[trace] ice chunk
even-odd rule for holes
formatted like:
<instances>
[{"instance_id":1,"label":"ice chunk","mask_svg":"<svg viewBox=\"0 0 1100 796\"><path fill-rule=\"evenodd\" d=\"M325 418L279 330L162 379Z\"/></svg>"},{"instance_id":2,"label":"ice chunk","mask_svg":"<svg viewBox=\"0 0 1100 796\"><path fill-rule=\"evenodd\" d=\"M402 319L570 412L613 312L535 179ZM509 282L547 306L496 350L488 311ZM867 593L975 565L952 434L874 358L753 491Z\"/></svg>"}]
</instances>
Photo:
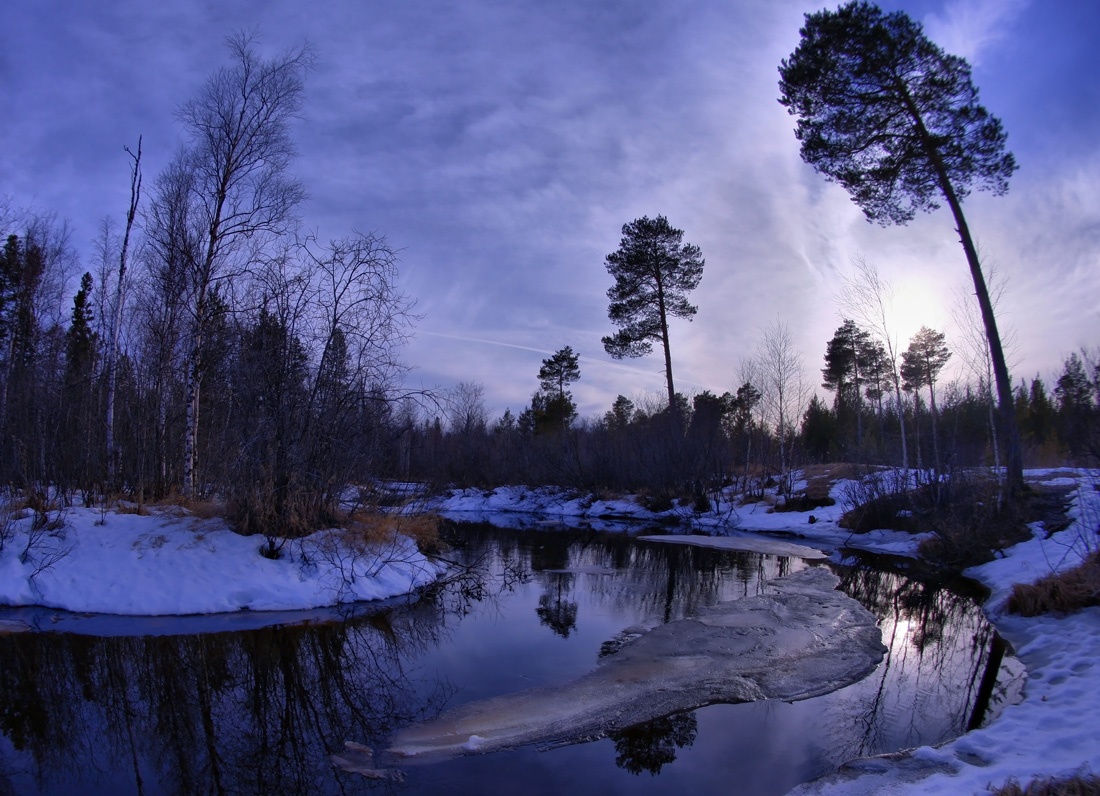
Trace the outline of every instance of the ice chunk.
<instances>
[{"instance_id":1,"label":"ice chunk","mask_svg":"<svg viewBox=\"0 0 1100 796\"><path fill-rule=\"evenodd\" d=\"M664 624L623 645L618 652L602 659L594 671L562 686L537 688L464 705L432 721L406 728L397 734L388 752L402 758L422 757L432 759L495 751L531 743L568 743L594 739L612 731L709 704L753 701L771 698L792 701L824 694L859 680L875 668L885 651L875 616L835 588L839 579L824 568L813 568L770 582L767 594L720 604L695 617Z\"/></svg>"}]
</instances>

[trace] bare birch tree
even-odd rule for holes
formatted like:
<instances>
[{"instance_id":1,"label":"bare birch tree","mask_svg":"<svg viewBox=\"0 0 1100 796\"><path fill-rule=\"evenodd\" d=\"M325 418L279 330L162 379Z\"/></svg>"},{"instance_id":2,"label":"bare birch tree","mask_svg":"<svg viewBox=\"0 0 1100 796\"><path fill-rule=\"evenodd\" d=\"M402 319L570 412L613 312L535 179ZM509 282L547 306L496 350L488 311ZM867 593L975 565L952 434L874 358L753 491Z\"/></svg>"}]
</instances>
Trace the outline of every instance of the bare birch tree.
<instances>
[{"instance_id":1,"label":"bare birch tree","mask_svg":"<svg viewBox=\"0 0 1100 796\"><path fill-rule=\"evenodd\" d=\"M1002 462L1001 447L998 438L995 407L996 403L994 365L979 308L975 306L966 286L960 285L955 292L955 298L951 313L959 332L960 351L972 376L977 379L980 392L987 404L989 425L994 466L999 474ZM1006 284L994 266L987 266L986 270L989 295L995 314L1006 289ZM1006 361L1011 359L1015 345L1015 333L1010 328L1002 336L1002 343L1005 353Z\"/></svg>"},{"instance_id":2,"label":"bare birch tree","mask_svg":"<svg viewBox=\"0 0 1100 796\"><path fill-rule=\"evenodd\" d=\"M193 292L190 340L186 368L186 422L183 469L183 493L188 496L195 494L199 422L199 401L202 382L201 354L211 317L211 295L218 285L244 269L250 248L292 229L295 209L305 196L302 185L286 173L295 155L289 128L302 103L303 79L312 62L312 51L305 46L271 59L261 59L250 36L239 33L227 40L232 62L214 73L195 97L180 108L177 114L191 140L179 159L191 173L190 197L192 217L202 235L202 247L188 266Z\"/></svg>"},{"instance_id":3,"label":"bare birch tree","mask_svg":"<svg viewBox=\"0 0 1100 796\"><path fill-rule=\"evenodd\" d=\"M756 359L761 381L762 400L774 425L780 448L780 473L782 489L788 490L791 464L790 441L793 436L795 422L800 416L807 397L802 354L795 347L793 338L787 325L778 319L762 331Z\"/></svg>"},{"instance_id":4,"label":"bare birch tree","mask_svg":"<svg viewBox=\"0 0 1100 796\"><path fill-rule=\"evenodd\" d=\"M116 448L114 428L118 354L131 235L140 201L142 178L141 169L142 139L139 135L136 153L125 147L131 159L130 201L126 216L126 222L120 250L117 282L105 364L106 374L105 422L107 469L107 483L110 490L118 487L118 458Z\"/></svg>"}]
</instances>

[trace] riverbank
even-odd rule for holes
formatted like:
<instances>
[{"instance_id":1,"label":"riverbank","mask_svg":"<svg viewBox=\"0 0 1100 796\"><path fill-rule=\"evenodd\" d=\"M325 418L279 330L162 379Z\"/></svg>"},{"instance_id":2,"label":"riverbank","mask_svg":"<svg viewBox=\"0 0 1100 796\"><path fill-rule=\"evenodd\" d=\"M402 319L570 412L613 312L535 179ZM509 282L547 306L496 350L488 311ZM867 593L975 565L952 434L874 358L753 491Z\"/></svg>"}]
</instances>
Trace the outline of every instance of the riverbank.
<instances>
[{"instance_id":1,"label":"riverbank","mask_svg":"<svg viewBox=\"0 0 1100 796\"><path fill-rule=\"evenodd\" d=\"M1068 615L1025 618L1008 614L1004 608L1015 583L1031 583L1047 575L1073 568L1100 544L1097 533L1100 528L1100 473L1077 472L1069 510L1070 526L1048 537L1043 527L1033 527L1033 538L1006 550L1003 557L963 573L986 585L992 592L983 609L1028 671L1023 701L1009 707L986 728L972 731L938 748L923 747L898 754L853 761L834 774L795 789L791 796L861 796L873 794L983 794L1013 778L1023 786L1034 780L1100 772L1100 746L1096 739L1096 718L1100 713L1100 608L1088 608ZM1028 474L1049 483L1052 474L1045 470ZM1069 478L1065 472L1054 477Z\"/></svg>"},{"instance_id":2,"label":"riverbank","mask_svg":"<svg viewBox=\"0 0 1100 796\"><path fill-rule=\"evenodd\" d=\"M166 615L293 610L401 595L438 577L442 569L400 536L381 552L340 554L326 545L324 532L291 544L282 560L273 561L258 555L264 538L234 535L218 518L200 519L167 507L146 515L83 509L66 510L56 531L41 535L26 562L20 559L32 518L12 519L0 559L0 604L49 606L70 611L138 615ZM1033 525L1031 539L1007 549L1002 557L965 573L991 588L985 611L1029 670L1024 700L988 725L941 746L853 762L834 774L794 790L796 794L983 793L1013 777L1025 784L1033 778L1070 775L1084 768L1100 772L1100 752L1095 741L1095 719L1100 707L1100 609L1028 619L1007 615L1003 607L1012 587L1074 566L1096 545L1100 516L1100 471L1042 470L1028 473L1030 480L1071 489L1070 525L1048 537L1044 527ZM432 508L457 519L490 519L497 525L552 528L557 524L598 528L637 528L639 522L674 525L679 528L722 535L691 540L777 539L817 548L841 563L851 547L914 557L921 538L889 530L854 536L838 526L844 502L803 512L769 512L766 501L698 515L689 508L652 512L630 499L600 500L554 490L511 487L491 491L465 490L441 498ZM833 496L841 498L844 484L836 484Z\"/></svg>"}]
</instances>

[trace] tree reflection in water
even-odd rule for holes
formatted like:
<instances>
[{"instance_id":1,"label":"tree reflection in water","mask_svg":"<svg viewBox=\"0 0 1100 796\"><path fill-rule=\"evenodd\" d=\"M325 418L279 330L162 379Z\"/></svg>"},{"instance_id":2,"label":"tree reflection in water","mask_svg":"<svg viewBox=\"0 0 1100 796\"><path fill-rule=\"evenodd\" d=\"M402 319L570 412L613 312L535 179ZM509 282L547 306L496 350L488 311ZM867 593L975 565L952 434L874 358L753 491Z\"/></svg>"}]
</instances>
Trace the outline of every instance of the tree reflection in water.
<instances>
[{"instance_id":1,"label":"tree reflection in water","mask_svg":"<svg viewBox=\"0 0 1100 796\"><path fill-rule=\"evenodd\" d=\"M38 632L0 638L0 730L14 749L9 776L35 782L44 792L82 792L231 793L310 793L366 789L366 785L353 778L339 786L327 758L349 738L378 744L398 727L437 715L454 689L444 681L409 677L408 663L446 640L449 618L466 615L472 602L493 600L494 587L484 573L473 568L421 596L418 601L342 621L271 627L244 632L171 636L102 637Z\"/></svg>"},{"instance_id":2,"label":"tree reflection in water","mask_svg":"<svg viewBox=\"0 0 1100 796\"><path fill-rule=\"evenodd\" d=\"M614 744L616 755L615 764L635 775L645 772L656 776L665 765L675 762L677 749L692 746L697 736L697 721L693 712L673 715L608 734Z\"/></svg>"},{"instance_id":3,"label":"tree reflection in water","mask_svg":"<svg viewBox=\"0 0 1100 796\"><path fill-rule=\"evenodd\" d=\"M54 793L279 793L430 792L444 786L455 792L505 793L517 783L507 777L492 785L503 759L528 760L526 750L450 764L437 774L422 768L403 787L333 771L327 759L349 739L380 748L397 728L436 716L445 705L581 675L632 633L693 614L717 602L760 593L765 581L808 566L800 560L675 545L636 543L626 535L590 532L521 532L481 526L452 529L452 557L465 564L451 580L421 593L415 601L334 622L229 633L149 637L97 637L44 632L0 637L0 791ZM848 758L941 740L962 731L980 691L989 692L994 707L1012 698L1012 689L986 670L994 634L971 599L887 572L854 568L842 570L843 588L882 618L884 640L891 648L882 666L865 681L812 704L736 711L717 738L697 733L697 713L680 714L614 734L615 753L599 765L655 775L690 747L692 756L716 754L714 766L752 766L721 745L726 737L763 738L773 723L784 745L800 743L790 733L801 733L810 745L828 744L811 765L830 767ZM459 784L461 770L473 777Z\"/></svg>"},{"instance_id":4,"label":"tree reflection in water","mask_svg":"<svg viewBox=\"0 0 1100 796\"><path fill-rule=\"evenodd\" d=\"M888 653L871 680L875 685L872 698L862 701L862 714L855 717L861 730L849 749L852 757L874 754L887 750L941 742L964 732L980 701L982 715L988 715L989 708L997 709L1018 698L1022 687L1022 666L1013 659L1002 667L1003 643L978 609L978 590L958 583L953 591L940 583L924 582L882 569L852 567L841 570L842 589L878 615ZM985 696L979 693L984 674L987 683ZM840 722L851 721L852 717L837 717Z\"/></svg>"},{"instance_id":5,"label":"tree reflection in water","mask_svg":"<svg viewBox=\"0 0 1100 796\"><path fill-rule=\"evenodd\" d=\"M536 612L542 625L550 627L553 632L563 638L568 638L571 631L576 628L579 607L577 602L567 599L572 592L575 576L571 573L548 573L545 577L545 591L539 596L539 604Z\"/></svg>"}]
</instances>

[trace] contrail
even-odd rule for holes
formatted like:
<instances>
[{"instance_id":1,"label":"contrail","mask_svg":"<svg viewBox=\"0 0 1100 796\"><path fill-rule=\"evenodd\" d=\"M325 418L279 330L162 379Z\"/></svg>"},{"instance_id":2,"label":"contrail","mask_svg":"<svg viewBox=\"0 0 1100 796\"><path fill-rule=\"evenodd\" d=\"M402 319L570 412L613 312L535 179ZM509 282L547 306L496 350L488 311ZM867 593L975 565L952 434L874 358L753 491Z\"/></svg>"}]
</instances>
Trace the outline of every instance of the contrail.
<instances>
[{"instance_id":1,"label":"contrail","mask_svg":"<svg viewBox=\"0 0 1100 796\"><path fill-rule=\"evenodd\" d=\"M555 352L543 349L495 340L466 336L420 330L419 334L452 340L517 349L552 356ZM663 371L653 371L627 365L604 359L596 359L590 356L578 354L579 358L591 364L617 369L631 373L651 377L663 378ZM680 382L706 388L708 386L684 379Z\"/></svg>"},{"instance_id":2,"label":"contrail","mask_svg":"<svg viewBox=\"0 0 1100 796\"><path fill-rule=\"evenodd\" d=\"M546 350L537 348L499 341L450 334L433 332L420 330L419 334L461 341L512 348L550 355L554 353Z\"/></svg>"}]
</instances>

